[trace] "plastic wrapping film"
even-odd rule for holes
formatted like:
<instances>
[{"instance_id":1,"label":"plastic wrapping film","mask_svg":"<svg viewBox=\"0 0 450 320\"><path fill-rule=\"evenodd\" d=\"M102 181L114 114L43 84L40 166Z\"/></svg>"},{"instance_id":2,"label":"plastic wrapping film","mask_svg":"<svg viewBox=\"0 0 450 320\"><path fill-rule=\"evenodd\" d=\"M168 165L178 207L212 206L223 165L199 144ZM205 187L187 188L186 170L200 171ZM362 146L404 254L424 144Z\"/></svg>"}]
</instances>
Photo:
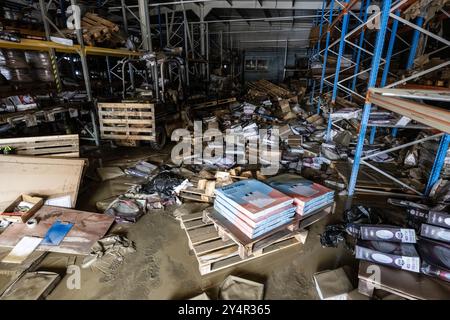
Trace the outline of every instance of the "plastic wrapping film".
<instances>
[{"instance_id":1,"label":"plastic wrapping film","mask_svg":"<svg viewBox=\"0 0 450 320\"><path fill-rule=\"evenodd\" d=\"M326 226L325 231L320 236L320 242L323 247L337 247L339 243L345 241L347 245L346 238L348 235L354 238L359 238L360 232L360 226L363 224L379 224L383 222L379 214L373 209L360 206L355 206L344 213L343 223Z\"/></svg>"},{"instance_id":2,"label":"plastic wrapping film","mask_svg":"<svg viewBox=\"0 0 450 320\"><path fill-rule=\"evenodd\" d=\"M170 197L173 195L175 187L181 184L185 179L179 175L170 171L162 171L146 184L144 184L142 188L142 192L144 192L148 194L157 193L161 196L165 196Z\"/></svg>"}]
</instances>

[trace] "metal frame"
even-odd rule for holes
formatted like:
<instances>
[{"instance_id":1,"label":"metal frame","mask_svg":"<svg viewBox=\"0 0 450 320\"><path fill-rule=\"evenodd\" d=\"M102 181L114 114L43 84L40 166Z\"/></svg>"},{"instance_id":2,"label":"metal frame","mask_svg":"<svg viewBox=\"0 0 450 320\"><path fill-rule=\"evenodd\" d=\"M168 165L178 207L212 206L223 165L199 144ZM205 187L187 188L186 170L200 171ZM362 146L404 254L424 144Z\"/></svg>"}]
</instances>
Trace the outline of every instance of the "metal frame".
<instances>
[{"instance_id":1,"label":"metal frame","mask_svg":"<svg viewBox=\"0 0 450 320\"><path fill-rule=\"evenodd\" d=\"M394 109L394 102L400 102L405 106L419 106L420 102L408 102L405 97L409 98L445 101L449 99L447 93L434 94L418 90L409 91L393 89L375 89L379 68L383 68L380 86L382 88L392 88L450 64L449 60L437 66L416 73L387 85L388 74L397 77L389 72L390 62L393 56L403 53L405 50L394 53L396 39L407 42L397 34L398 24L400 22L414 29L413 38L406 67L409 71L413 71L417 48L421 36L434 38L444 44L446 49L450 46L450 41L431 33L423 27L423 18L419 17L415 24L404 19L400 15L400 7L407 1L403 0L396 1L388 0L382 2L383 6L380 12L367 17L367 7L371 0L367 0L362 5L359 17L350 11L346 14L345 7L350 2L346 0L344 5L337 1L332 1L329 8L333 9L333 2L345 9L331 25L337 26L339 18L343 18L340 38L329 45L329 29L327 33L326 47L318 52L325 58L323 65L322 75L319 93L316 97L319 109L325 85L332 89L332 104L334 103L339 90L346 94L345 98L355 95L365 100L358 139L354 158L349 160L353 163L348 189L349 196L353 195L356 189L356 183L360 165L363 164L380 173L409 190L420 196L427 196L439 178L450 142L450 128L445 125L446 118L438 126L438 119L433 124L445 132L363 157L362 151L365 140L372 103L402 113L401 108ZM376 155L395 151L427 140L439 138L441 136L441 141L427 185L423 192L416 190L394 177L365 161ZM339 80L339 72L349 69L340 70L340 61L344 58L345 44L350 44L354 49L353 56L355 60L353 76ZM380 17L381 21L377 34L375 46L371 46L364 38L364 28L375 19ZM333 82L328 80L331 76L324 77L328 52L337 55L337 64ZM365 97L355 91L358 86L357 77L364 73L369 73L368 84L360 81L360 85L366 85L369 92ZM344 18L351 15L360 23L347 33L346 29L348 21ZM366 59L371 61L371 67L360 71L360 67L364 54ZM391 31L384 60L382 56L387 31ZM326 138L330 139L330 130L334 124L329 116ZM373 142L376 134L375 127L373 125L369 140ZM359 38L354 43L348 39L355 34L360 31ZM339 53L332 50L339 42ZM344 86L343 82L350 81L348 87ZM391 19L392 23L391 28L388 28L388 23ZM418 116L417 121L424 123ZM425 124L432 125L433 123L429 121ZM362 10L366 10L363 15ZM441 48L436 51L445 49Z\"/></svg>"}]
</instances>

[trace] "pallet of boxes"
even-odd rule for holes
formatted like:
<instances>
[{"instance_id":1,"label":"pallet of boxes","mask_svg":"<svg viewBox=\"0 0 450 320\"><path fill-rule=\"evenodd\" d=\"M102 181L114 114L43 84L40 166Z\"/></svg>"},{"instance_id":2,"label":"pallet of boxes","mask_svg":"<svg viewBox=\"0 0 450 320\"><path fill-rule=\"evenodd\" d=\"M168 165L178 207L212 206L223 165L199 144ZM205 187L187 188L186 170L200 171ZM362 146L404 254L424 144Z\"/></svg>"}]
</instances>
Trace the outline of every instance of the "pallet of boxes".
<instances>
[{"instance_id":1,"label":"pallet of boxes","mask_svg":"<svg viewBox=\"0 0 450 320\"><path fill-rule=\"evenodd\" d=\"M325 187L307 180L297 175L284 174L268 179L264 182L254 179L243 180L224 186L215 189L214 205L202 212L181 216L181 226L187 234L189 246L198 260L200 273L203 275L243 263L247 261L305 243L307 235L305 228L327 214L333 213L334 205L334 192Z\"/></svg>"}]
</instances>

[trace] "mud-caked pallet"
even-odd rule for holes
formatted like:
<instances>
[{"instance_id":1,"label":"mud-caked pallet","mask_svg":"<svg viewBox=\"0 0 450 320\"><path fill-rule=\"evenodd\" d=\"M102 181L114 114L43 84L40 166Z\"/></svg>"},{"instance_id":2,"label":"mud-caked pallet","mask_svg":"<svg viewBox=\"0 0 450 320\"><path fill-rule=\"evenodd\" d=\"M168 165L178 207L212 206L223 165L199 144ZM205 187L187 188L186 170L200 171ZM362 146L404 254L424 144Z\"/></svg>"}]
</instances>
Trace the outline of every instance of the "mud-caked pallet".
<instances>
[{"instance_id":1,"label":"mud-caked pallet","mask_svg":"<svg viewBox=\"0 0 450 320\"><path fill-rule=\"evenodd\" d=\"M230 239L238 246L238 253L241 258L244 259L250 256L257 256L262 255L265 248L275 243L282 241L286 239L295 238L300 242L304 242L304 234L299 232L298 231L298 221L297 219L274 229L264 234L253 239L250 239L231 223L212 208L208 208L203 211L203 221L206 223L212 223L223 241L226 241Z\"/></svg>"},{"instance_id":2,"label":"mud-caked pallet","mask_svg":"<svg viewBox=\"0 0 450 320\"><path fill-rule=\"evenodd\" d=\"M272 253L300 244L306 243L307 231L292 234L262 247L254 253L243 258L239 254L239 245L233 240L219 233L214 224L210 221L205 221L203 212L185 215L180 217L180 222L181 228L185 230L188 240L189 247L195 256L199 264L199 270L201 275L205 275L210 273L228 268L254 259Z\"/></svg>"}]
</instances>

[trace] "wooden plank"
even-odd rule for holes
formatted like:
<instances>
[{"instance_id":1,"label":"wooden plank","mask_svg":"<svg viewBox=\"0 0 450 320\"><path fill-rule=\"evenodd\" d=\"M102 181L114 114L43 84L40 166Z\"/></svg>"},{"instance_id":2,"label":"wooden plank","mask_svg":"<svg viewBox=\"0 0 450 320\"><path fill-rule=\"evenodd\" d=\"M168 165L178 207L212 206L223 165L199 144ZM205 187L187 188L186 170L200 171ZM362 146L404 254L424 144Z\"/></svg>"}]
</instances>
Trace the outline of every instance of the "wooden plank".
<instances>
[{"instance_id":1,"label":"wooden plank","mask_svg":"<svg viewBox=\"0 0 450 320\"><path fill-rule=\"evenodd\" d=\"M196 242L197 237L198 237L205 234L211 233L215 233L216 231L215 227L213 226L207 226L205 225L204 227L186 231L193 242Z\"/></svg>"},{"instance_id":2,"label":"wooden plank","mask_svg":"<svg viewBox=\"0 0 450 320\"><path fill-rule=\"evenodd\" d=\"M102 132L101 134L102 138L107 139L117 139L134 140L138 140L155 141L155 137L153 136L133 135L126 134L122 135L112 134L107 134Z\"/></svg>"},{"instance_id":3,"label":"wooden plank","mask_svg":"<svg viewBox=\"0 0 450 320\"><path fill-rule=\"evenodd\" d=\"M58 142L62 140L67 140L78 141L79 138L77 134L73 135L64 135L48 136L26 137L18 138L14 138L0 139L0 143L4 144L17 143L33 142L42 141L56 141Z\"/></svg>"},{"instance_id":4,"label":"wooden plank","mask_svg":"<svg viewBox=\"0 0 450 320\"><path fill-rule=\"evenodd\" d=\"M194 250L198 256L209 252L228 247L232 246L236 246L235 242L231 240L225 241L220 240L222 239L217 239L212 241L196 245L194 245ZM236 249L237 251L237 246Z\"/></svg>"},{"instance_id":5,"label":"wooden plank","mask_svg":"<svg viewBox=\"0 0 450 320\"><path fill-rule=\"evenodd\" d=\"M70 195L73 207L75 206L82 174L84 169L85 163L85 159L71 159L44 157L20 156L14 156L4 155L0 157L0 175L3 181L8 181L8 183L0 183L0 203L10 202L14 200L21 194L28 194L46 197L51 196L55 196Z\"/></svg>"},{"instance_id":6,"label":"wooden plank","mask_svg":"<svg viewBox=\"0 0 450 320\"><path fill-rule=\"evenodd\" d=\"M72 152L68 153L64 153L52 154L44 155L47 157L60 157L75 158L79 157L79 153L77 152Z\"/></svg>"},{"instance_id":7,"label":"wooden plank","mask_svg":"<svg viewBox=\"0 0 450 320\"><path fill-rule=\"evenodd\" d=\"M79 142L78 135L69 135L63 136L58 136L27 137L23 138L0 139L0 146L10 146L16 148L16 154L23 155L56 155L61 156L61 154L70 154L76 157L79 157Z\"/></svg>"},{"instance_id":8,"label":"wooden plank","mask_svg":"<svg viewBox=\"0 0 450 320\"><path fill-rule=\"evenodd\" d=\"M14 247L20 239L26 236L39 237L43 238L52 224L58 220L73 223L73 226L59 246L54 246L40 245L36 250L62 253L86 255L90 253L91 248L93 244L105 235L114 221L114 217L104 214L100 214L59 207L43 206L38 211L33 217L39 221L37 225L33 228L28 228L26 224L16 223L9 226L0 236L0 247Z\"/></svg>"},{"instance_id":9,"label":"wooden plank","mask_svg":"<svg viewBox=\"0 0 450 320\"><path fill-rule=\"evenodd\" d=\"M3 139L0 139L0 146L13 146L17 149L23 150L30 149L40 149L57 147L66 146L71 146L79 148L78 147L78 141L58 141L38 142L12 143L4 142Z\"/></svg>"},{"instance_id":10,"label":"wooden plank","mask_svg":"<svg viewBox=\"0 0 450 320\"><path fill-rule=\"evenodd\" d=\"M209 229L208 232L201 233L194 236L189 235L190 231L190 230L185 231L188 233L190 241L193 246L200 243L209 241L217 239L219 239L219 237L216 230L215 230L213 226L212 229Z\"/></svg>"},{"instance_id":11,"label":"wooden plank","mask_svg":"<svg viewBox=\"0 0 450 320\"><path fill-rule=\"evenodd\" d=\"M412 101L405 99L382 96L382 95L369 91L368 98L369 101L383 108L407 117L424 124L450 134L450 111L442 108Z\"/></svg>"},{"instance_id":12,"label":"wooden plank","mask_svg":"<svg viewBox=\"0 0 450 320\"><path fill-rule=\"evenodd\" d=\"M197 228L205 225L206 224L201 220L203 219L196 219L198 220L194 220L183 222L184 226L185 229L188 230ZM212 225L212 223L207 223L206 225Z\"/></svg>"},{"instance_id":13,"label":"wooden plank","mask_svg":"<svg viewBox=\"0 0 450 320\"><path fill-rule=\"evenodd\" d=\"M100 121L104 124L136 124L153 125L153 121L150 119L145 120L139 119L127 119L129 118L121 119L113 119L105 118Z\"/></svg>"},{"instance_id":14,"label":"wooden plank","mask_svg":"<svg viewBox=\"0 0 450 320\"><path fill-rule=\"evenodd\" d=\"M49 155L60 156L60 153L70 153L73 151L73 147L60 147L58 148L54 148L34 149L28 149L26 153L26 154L31 155ZM22 154L24 153L19 153Z\"/></svg>"},{"instance_id":15,"label":"wooden plank","mask_svg":"<svg viewBox=\"0 0 450 320\"><path fill-rule=\"evenodd\" d=\"M130 117L128 116L143 117L148 117L152 118L154 117L154 113L153 112L143 111L107 111L99 110L99 114L101 117L105 116L116 117L121 116L125 116Z\"/></svg>"},{"instance_id":16,"label":"wooden plank","mask_svg":"<svg viewBox=\"0 0 450 320\"><path fill-rule=\"evenodd\" d=\"M180 217L181 221L185 222L194 220L201 219L203 216L203 212L197 212L195 213L183 215Z\"/></svg>"},{"instance_id":17,"label":"wooden plank","mask_svg":"<svg viewBox=\"0 0 450 320\"><path fill-rule=\"evenodd\" d=\"M108 108L127 109L149 109L153 111L154 105L155 104L135 103L98 103L98 107L101 108Z\"/></svg>"},{"instance_id":18,"label":"wooden plank","mask_svg":"<svg viewBox=\"0 0 450 320\"><path fill-rule=\"evenodd\" d=\"M199 264L199 265L210 264L224 259L238 255L238 248L235 244L234 246L225 247L218 250L213 251L206 253L202 255L198 255L197 257Z\"/></svg>"},{"instance_id":19,"label":"wooden plank","mask_svg":"<svg viewBox=\"0 0 450 320\"><path fill-rule=\"evenodd\" d=\"M123 132L128 133L126 132L143 133L148 133L153 134L154 130L153 128L149 128L143 127L144 128L131 127L116 127L110 126L112 127L100 125L100 129L103 131L108 132Z\"/></svg>"}]
</instances>

